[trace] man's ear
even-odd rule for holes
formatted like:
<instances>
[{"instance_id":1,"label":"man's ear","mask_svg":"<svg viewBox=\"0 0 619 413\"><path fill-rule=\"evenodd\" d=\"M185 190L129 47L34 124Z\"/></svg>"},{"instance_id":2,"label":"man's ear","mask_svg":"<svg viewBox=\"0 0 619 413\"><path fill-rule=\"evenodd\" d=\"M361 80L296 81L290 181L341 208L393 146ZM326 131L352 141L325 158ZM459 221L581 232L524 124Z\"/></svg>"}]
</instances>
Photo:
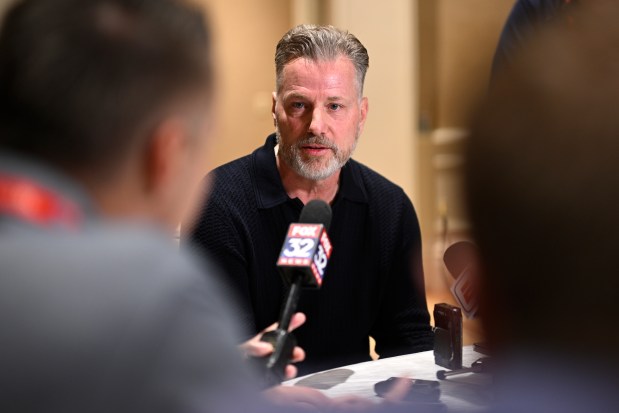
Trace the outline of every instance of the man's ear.
<instances>
[{"instance_id":1,"label":"man's ear","mask_svg":"<svg viewBox=\"0 0 619 413\"><path fill-rule=\"evenodd\" d=\"M359 131L360 135L363 131L364 127L366 121L369 108L368 99L367 97L363 97L361 101L360 110L360 116Z\"/></svg>"},{"instance_id":2,"label":"man's ear","mask_svg":"<svg viewBox=\"0 0 619 413\"><path fill-rule=\"evenodd\" d=\"M180 119L176 118L168 118L161 122L153 131L145 151L145 190L151 194L155 195L164 190L167 185L173 184L173 178L179 166L183 161L184 147L187 139L184 126Z\"/></svg>"},{"instance_id":3,"label":"man's ear","mask_svg":"<svg viewBox=\"0 0 619 413\"><path fill-rule=\"evenodd\" d=\"M275 91L273 92L272 93L272 114L274 125L275 126L277 126L277 120L275 112L276 108L277 97L277 93Z\"/></svg>"}]
</instances>

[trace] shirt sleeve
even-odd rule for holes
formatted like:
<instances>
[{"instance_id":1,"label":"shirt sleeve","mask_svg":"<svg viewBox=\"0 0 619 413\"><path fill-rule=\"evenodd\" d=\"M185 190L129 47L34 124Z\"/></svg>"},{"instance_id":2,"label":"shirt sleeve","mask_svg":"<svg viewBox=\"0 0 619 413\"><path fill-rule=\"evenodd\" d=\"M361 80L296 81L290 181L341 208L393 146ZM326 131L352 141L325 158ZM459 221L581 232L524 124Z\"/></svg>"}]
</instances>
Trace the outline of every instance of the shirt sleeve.
<instances>
[{"instance_id":1,"label":"shirt sleeve","mask_svg":"<svg viewBox=\"0 0 619 413\"><path fill-rule=\"evenodd\" d=\"M401 211L398 223L399 233L391 269L387 277L384 298L376 321L370 335L376 340L376 351L381 358L429 350L433 349L433 334L426 302L421 247L421 237L419 224L412 204L406 195L402 194Z\"/></svg>"}]
</instances>

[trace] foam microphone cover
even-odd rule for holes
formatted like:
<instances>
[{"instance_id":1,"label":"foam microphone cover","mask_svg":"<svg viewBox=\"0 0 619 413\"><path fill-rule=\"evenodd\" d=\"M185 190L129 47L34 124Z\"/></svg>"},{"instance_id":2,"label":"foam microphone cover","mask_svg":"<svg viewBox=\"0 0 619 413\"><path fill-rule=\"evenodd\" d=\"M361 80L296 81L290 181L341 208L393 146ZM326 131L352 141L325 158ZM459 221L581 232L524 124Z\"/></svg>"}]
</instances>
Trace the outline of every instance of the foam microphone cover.
<instances>
[{"instance_id":1,"label":"foam microphone cover","mask_svg":"<svg viewBox=\"0 0 619 413\"><path fill-rule=\"evenodd\" d=\"M305 223L320 224L324 225L325 229L329 230L332 218L332 211L329 205L324 201L316 199L308 202L303 208L299 219L299 223Z\"/></svg>"}]
</instances>

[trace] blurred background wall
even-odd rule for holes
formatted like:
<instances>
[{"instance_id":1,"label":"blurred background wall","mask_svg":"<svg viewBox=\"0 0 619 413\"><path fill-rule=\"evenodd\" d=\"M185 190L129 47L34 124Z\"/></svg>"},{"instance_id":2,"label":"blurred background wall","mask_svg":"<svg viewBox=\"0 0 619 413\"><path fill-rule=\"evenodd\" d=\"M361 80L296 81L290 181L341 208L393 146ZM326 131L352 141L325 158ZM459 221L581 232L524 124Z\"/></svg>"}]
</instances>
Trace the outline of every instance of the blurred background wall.
<instances>
[{"instance_id":1,"label":"blurred background wall","mask_svg":"<svg viewBox=\"0 0 619 413\"><path fill-rule=\"evenodd\" d=\"M213 152L211 162L214 167L247 154L264 143L265 137L274 130L271 112L271 94L274 89L274 55L275 45L284 33L290 28L293 8L290 0L197 0L206 7L212 26L216 49L215 53L219 78L218 115L219 123L216 127L215 139L212 146Z\"/></svg>"}]
</instances>

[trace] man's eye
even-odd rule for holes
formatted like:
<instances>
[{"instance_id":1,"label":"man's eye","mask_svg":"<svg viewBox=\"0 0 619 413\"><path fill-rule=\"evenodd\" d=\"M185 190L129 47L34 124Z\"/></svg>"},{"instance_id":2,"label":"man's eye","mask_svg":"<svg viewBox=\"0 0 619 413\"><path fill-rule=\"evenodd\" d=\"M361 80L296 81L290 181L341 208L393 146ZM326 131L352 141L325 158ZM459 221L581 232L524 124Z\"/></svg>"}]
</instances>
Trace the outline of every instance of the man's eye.
<instances>
[{"instance_id":1,"label":"man's eye","mask_svg":"<svg viewBox=\"0 0 619 413\"><path fill-rule=\"evenodd\" d=\"M329 109L333 111L336 111L341 109L343 105L335 103L331 103L330 105L329 103Z\"/></svg>"},{"instance_id":2,"label":"man's eye","mask_svg":"<svg viewBox=\"0 0 619 413\"><path fill-rule=\"evenodd\" d=\"M295 109L303 109L305 106L306 105L302 102L293 102L291 106Z\"/></svg>"}]
</instances>

